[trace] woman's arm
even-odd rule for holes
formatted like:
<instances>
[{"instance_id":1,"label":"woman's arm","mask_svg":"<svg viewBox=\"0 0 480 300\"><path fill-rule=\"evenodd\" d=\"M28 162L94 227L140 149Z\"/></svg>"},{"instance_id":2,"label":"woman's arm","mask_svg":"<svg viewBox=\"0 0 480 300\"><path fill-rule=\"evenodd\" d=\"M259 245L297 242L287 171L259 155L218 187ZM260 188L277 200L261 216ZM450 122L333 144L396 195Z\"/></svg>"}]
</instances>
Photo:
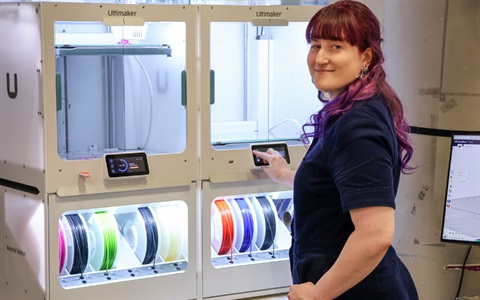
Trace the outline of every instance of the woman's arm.
<instances>
[{"instance_id":1,"label":"woman's arm","mask_svg":"<svg viewBox=\"0 0 480 300\"><path fill-rule=\"evenodd\" d=\"M338 258L330 270L323 275L315 285L309 283L290 286L289 299L316 299L318 300L333 299L339 296L357 284L372 272L382 259L392 242L394 231L394 209L390 207L378 206L350 210L350 213L355 229L349 237Z\"/></svg>"}]
</instances>

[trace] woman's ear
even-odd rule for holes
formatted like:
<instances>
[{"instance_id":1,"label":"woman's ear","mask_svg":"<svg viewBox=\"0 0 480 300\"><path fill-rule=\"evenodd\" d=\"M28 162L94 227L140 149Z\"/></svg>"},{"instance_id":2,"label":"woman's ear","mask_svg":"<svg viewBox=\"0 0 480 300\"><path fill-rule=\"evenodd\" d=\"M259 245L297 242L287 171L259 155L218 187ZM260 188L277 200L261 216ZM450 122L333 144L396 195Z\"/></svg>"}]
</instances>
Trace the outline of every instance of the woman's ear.
<instances>
[{"instance_id":1,"label":"woman's ear","mask_svg":"<svg viewBox=\"0 0 480 300\"><path fill-rule=\"evenodd\" d=\"M363 52L362 57L363 55L363 59L362 63L367 65L368 66L369 66L373 58L373 52L371 48L369 47Z\"/></svg>"}]
</instances>

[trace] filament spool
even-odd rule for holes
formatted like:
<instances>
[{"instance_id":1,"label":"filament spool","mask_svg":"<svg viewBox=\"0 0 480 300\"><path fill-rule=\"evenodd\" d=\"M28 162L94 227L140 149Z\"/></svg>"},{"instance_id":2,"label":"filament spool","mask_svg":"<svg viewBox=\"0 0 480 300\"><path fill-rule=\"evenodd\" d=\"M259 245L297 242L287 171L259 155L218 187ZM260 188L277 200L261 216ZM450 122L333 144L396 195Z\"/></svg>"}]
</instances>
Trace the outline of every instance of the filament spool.
<instances>
[{"instance_id":1,"label":"filament spool","mask_svg":"<svg viewBox=\"0 0 480 300\"><path fill-rule=\"evenodd\" d=\"M99 211L92 214L89 221L89 228L91 232L91 250L92 256L90 260L90 264L95 271L104 270L109 270L113 268L116 262L118 249L120 238L116 221L112 214L106 211Z\"/></svg>"},{"instance_id":2,"label":"filament spool","mask_svg":"<svg viewBox=\"0 0 480 300\"><path fill-rule=\"evenodd\" d=\"M237 250L241 253L245 252L252 247L253 235L254 228L253 219L252 213L250 207L247 203L247 200L243 198L236 198L232 201L230 203L233 209L236 220L236 241L235 246Z\"/></svg>"},{"instance_id":3,"label":"filament spool","mask_svg":"<svg viewBox=\"0 0 480 300\"><path fill-rule=\"evenodd\" d=\"M170 236L171 228L170 230L171 225L169 221L169 211L165 208L160 205L154 206L154 213L156 217L158 223L159 239L160 240L159 245L157 249L157 255L161 257L164 261L168 255L170 246Z\"/></svg>"},{"instance_id":4,"label":"filament spool","mask_svg":"<svg viewBox=\"0 0 480 300\"><path fill-rule=\"evenodd\" d=\"M170 226L170 235L169 247L168 252L165 258L165 261L175 261L180 259L184 246L186 242L187 222L187 213L188 213L186 205L182 205L180 201L179 203L165 205L164 208L166 210Z\"/></svg>"},{"instance_id":5,"label":"filament spool","mask_svg":"<svg viewBox=\"0 0 480 300\"><path fill-rule=\"evenodd\" d=\"M69 214L62 217L61 220L64 226L65 232L66 250L67 248L66 255L65 264L68 274L83 274L88 266L89 258L89 244L90 244L87 226L83 216L76 214Z\"/></svg>"},{"instance_id":6,"label":"filament spool","mask_svg":"<svg viewBox=\"0 0 480 300\"><path fill-rule=\"evenodd\" d=\"M235 243L235 220L233 216L233 212L228 202L223 199L218 199L213 202L211 206L211 244L214 249L218 255L223 255L228 253L232 248Z\"/></svg>"},{"instance_id":7,"label":"filament spool","mask_svg":"<svg viewBox=\"0 0 480 300\"><path fill-rule=\"evenodd\" d=\"M146 233L146 247L144 256L142 264L148 264L154 261L158 248L159 242L158 233L157 222L152 212L149 207L139 207L138 210L140 213L144 222L144 226Z\"/></svg>"},{"instance_id":8,"label":"filament spool","mask_svg":"<svg viewBox=\"0 0 480 300\"><path fill-rule=\"evenodd\" d=\"M186 204L181 201L176 201L159 205L154 208L154 213L157 219L159 226L160 242L160 246L158 249L158 253L165 262L176 261L181 259L186 250L185 249L188 242L188 209Z\"/></svg>"},{"instance_id":9,"label":"filament spool","mask_svg":"<svg viewBox=\"0 0 480 300\"><path fill-rule=\"evenodd\" d=\"M135 212L134 217L126 220L121 227L121 232L126 242L132 250L136 255L139 260L143 260L144 255L146 247L146 239L140 238L141 237L146 237L146 230L141 221L140 212Z\"/></svg>"},{"instance_id":10,"label":"filament spool","mask_svg":"<svg viewBox=\"0 0 480 300\"><path fill-rule=\"evenodd\" d=\"M62 223L59 219L58 224L58 238L59 258L59 272L60 274L65 267L66 259L66 253L67 249L66 242L65 231Z\"/></svg>"},{"instance_id":11,"label":"filament spool","mask_svg":"<svg viewBox=\"0 0 480 300\"><path fill-rule=\"evenodd\" d=\"M156 258L160 241L157 219L150 207L139 207L137 210L130 214L128 219L126 221L122 220L123 224L121 227L121 232L125 240L135 254L141 264L149 264Z\"/></svg>"},{"instance_id":12,"label":"filament spool","mask_svg":"<svg viewBox=\"0 0 480 300\"><path fill-rule=\"evenodd\" d=\"M264 196L255 197L257 205L255 205L257 214L257 218L259 225L259 234L256 243L260 250L266 250L270 248L274 244L276 236L276 211L271 200Z\"/></svg>"}]
</instances>

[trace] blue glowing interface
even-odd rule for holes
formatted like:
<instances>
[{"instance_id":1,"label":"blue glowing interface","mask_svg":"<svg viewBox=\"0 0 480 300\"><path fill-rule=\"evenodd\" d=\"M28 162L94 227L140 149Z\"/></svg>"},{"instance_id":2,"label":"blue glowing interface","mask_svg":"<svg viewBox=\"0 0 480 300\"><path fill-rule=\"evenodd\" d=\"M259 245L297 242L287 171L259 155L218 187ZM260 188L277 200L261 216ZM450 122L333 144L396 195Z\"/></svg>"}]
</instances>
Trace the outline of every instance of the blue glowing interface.
<instances>
[{"instance_id":1,"label":"blue glowing interface","mask_svg":"<svg viewBox=\"0 0 480 300\"><path fill-rule=\"evenodd\" d=\"M146 153L142 152L132 153L110 154L105 155L106 167L107 167L108 175L111 178L131 176L144 176L149 174L149 170Z\"/></svg>"}]
</instances>

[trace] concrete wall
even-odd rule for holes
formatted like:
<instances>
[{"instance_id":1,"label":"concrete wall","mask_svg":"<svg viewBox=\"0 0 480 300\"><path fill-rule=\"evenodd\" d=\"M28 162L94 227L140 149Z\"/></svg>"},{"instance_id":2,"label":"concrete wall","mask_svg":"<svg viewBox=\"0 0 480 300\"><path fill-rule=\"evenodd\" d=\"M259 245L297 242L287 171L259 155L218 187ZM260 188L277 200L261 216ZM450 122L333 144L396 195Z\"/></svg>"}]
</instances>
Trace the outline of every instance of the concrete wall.
<instances>
[{"instance_id":1,"label":"concrete wall","mask_svg":"<svg viewBox=\"0 0 480 300\"><path fill-rule=\"evenodd\" d=\"M410 126L455 130L480 131L480 0L385 0L384 31L384 50L386 57L386 67L389 81L402 99ZM421 300L454 300L460 283L461 271L442 269L446 264L462 264L468 250L467 245L441 243L440 238L449 152L449 138L423 135L412 135L414 150L413 165L419 166L413 175L403 175L397 201L395 246L400 256L411 272L417 285ZM480 272L465 272L460 295L480 295ZM480 250L478 246L472 249L467 263L480 263Z\"/></svg>"}]
</instances>

